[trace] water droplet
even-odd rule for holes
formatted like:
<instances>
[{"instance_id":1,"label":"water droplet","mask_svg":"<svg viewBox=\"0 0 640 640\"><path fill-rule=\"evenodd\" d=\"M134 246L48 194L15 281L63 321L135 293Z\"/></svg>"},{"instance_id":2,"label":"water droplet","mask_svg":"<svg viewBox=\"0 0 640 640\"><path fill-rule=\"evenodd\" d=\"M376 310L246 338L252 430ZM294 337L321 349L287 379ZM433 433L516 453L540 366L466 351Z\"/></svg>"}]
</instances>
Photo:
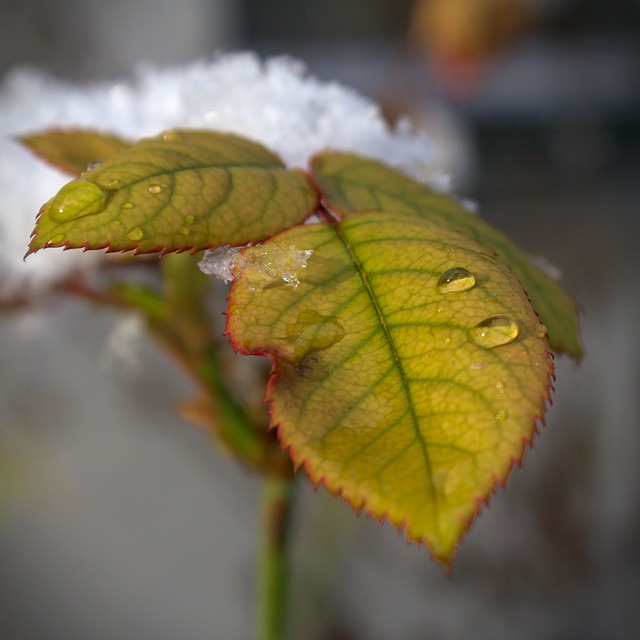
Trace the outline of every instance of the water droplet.
<instances>
[{"instance_id":1,"label":"water droplet","mask_svg":"<svg viewBox=\"0 0 640 640\"><path fill-rule=\"evenodd\" d=\"M311 353L327 349L343 339L345 335L345 329L336 316L324 315L313 309L306 309L299 313L295 322L287 324L285 333L288 341L293 347L293 356L295 360L299 360Z\"/></svg>"},{"instance_id":2,"label":"water droplet","mask_svg":"<svg viewBox=\"0 0 640 640\"><path fill-rule=\"evenodd\" d=\"M441 294L466 291L471 289L476 285L475 277L468 270L461 267L455 267L447 270L440 277L436 285L436 291Z\"/></svg>"},{"instance_id":3,"label":"water droplet","mask_svg":"<svg viewBox=\"0 0 640 640\"><path fill-rule=\"evenodd\" d=\"M63 187L53 199L50 206L50 217L54 222L62 223L77 219L103 211L105 206L105 193L98 185L83 179L76 179Z\"/></svg>"},{"instance_id":4,"label":"water droplet","mask_svg":"<svg viewBox=\"0 0 640 640\"><path fill-rule=\"evenodd\" d=\"M535 335L538 338L546 338L548 335L548 331L547 327L543 324L539 324L536 332Z\"/></svg>"},{"instance_id":5,"label":"water droplet","mask_svg":"<svg viewBox=\"0 0 640 640\"><path fill-rule=\"evenodd\" d=\"M495 386L496 386L496 389L500 394L504 394L504 383L500 381L498 381Z\"/></svg>"},{"instance_id":6,"label":"water droplet","mask_svg":"<svg viewBox=\"0 0 640 640\"><path fill-rule=\"evenodd\" d=\"M121 209L126 210L130 210L134 208L134 204L130 202L124 202L120 207Z\"/></svg>"},{"instance_id":7,"label":"water droplet","mask_svg":"<svg viewBox=\"0 0 640 640\"><path fill-rule=\"evenodd\" d=\"M484 363L480 362L475 362L470 365L470 369L475 370L480 370L484 369L486 365Z\"/></svg>"},{"instance_id":8,"label":"water droplet","mask_svg":"<svg viewBox=\"0 0 640 640\"><path fill-rule=\"evenodd\" d=\"M140 241L144 237L144 233L141 227L136 227L128 232L126 237L130 240L134 242Z\"/></svg>"},{"instance_id":9,"label":"water droplet","mask_svg":"<svg viewBox=\"0 0 640 640\"><path fill-rule=\"evenodd\" d=\"M467 331L467 336L470 341L478 346L486 349L490 349L511 343L516 339L519 333L518 324L506 316L493 316L479 323Z\"/></svg>"},{"instance_id":10,"label":"water droplet","mask_svg":"<svg viewBox=\"0 0 640 640\"><path fill-rule=\"evenodd\" d=\"M507 418L507 414L505 410L500 410L493 416L492 421L492 422L498 424L496 423L502 422Z\"/></svg>"},{"instance_id":11,"label":"water droplet","mask_svg":"<svg viewBox=\"0 0 640 640\"><path fill-rule=\"evenodd\" d=\"M157 184L153 184L149 185L148 190L149 193L153 194L157 194L161 192L163 187L161 185Z\"/></svg>"},{"instance_id":12,"label":"water droplet","mask_svg":"<svg viewBox=\"0 0 640 640\"><path fill-rule=\"evenodd\" d=\"M88 164L85 170L87 172L92 170L95 169L100 166L103 162L102 160L98 160L92 162Z\"/></svg>"},{"instance_id":13,"label":"water droplet","mask_svg":"<svg viewBox=\"0 0 640 640\"><path fill-rule=\"evenodd\" d=\"M192 230L185 226L182 226L179 230L179 234L186 236L188 236Z\"/></svg>"},{"instance_id":14,"label":"water droplet","mask_svg":"<svg viewBox=\"0 0 640 640\"><path fill-rule=\"evenodd\" d=\"M110 190L114 190L118 188L118 186L120 183L119 179L115 178L114 178L107 180L105 187L106 188Z\"/></svg>"},{"instance_id":15,"label":"water droplet","mask_svg":"<svg viewBox=\"0 0 640 640\"><path fill-rule=\"evenodd\" d=\"M191 225L194 224L195 220L195 217L192 215L187 215L184 220L184 221L187 225Z\"/></svg>"},{"instance_id":16,"label":"water droplet","mask_svg":"<svg viewBox=\"0 0 640 640\"><path fill-rule=\"evenodd\" d=\"M177 132L173 131L167 131L162 134L162 139L168 142L177 141L181 140Z\"/></svg>"},{"instance_id":17,"label":"water droplet","mask_svg":"<svg viewBox=\"0 0 640 640\"><path fill-rule=\"evenodd\" d=\"M452 338L449 337L445 338L444 343L448 345L449 344L451 343L451 339Z\"/></svg>"},{"instance_id":18,"label":"water droplet","mask_svg":"<svg viewBox=\"0 0 640 640\"><path fill-rule=\"evenodd\" d=\"M54 236L49 240L47 244L52 245L56 245L60 244L64 241L65 237L65 235L61 233Z\"/></svg>"}]
</instances>

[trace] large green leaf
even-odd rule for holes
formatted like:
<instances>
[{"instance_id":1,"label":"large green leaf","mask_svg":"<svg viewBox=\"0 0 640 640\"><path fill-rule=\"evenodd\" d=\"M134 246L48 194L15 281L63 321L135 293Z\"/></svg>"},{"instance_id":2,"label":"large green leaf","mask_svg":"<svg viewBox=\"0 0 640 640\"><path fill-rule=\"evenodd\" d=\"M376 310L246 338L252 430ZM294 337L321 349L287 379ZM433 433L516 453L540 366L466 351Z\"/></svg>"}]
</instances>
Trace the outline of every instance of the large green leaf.
<instances>
[{"instance_id":1,"label":"large green leaf","mask_svg":"<svg viewBox=\"0 0 640 640\"><path fill-rule=\"evenodd\" d=\"M423 542L444 566L452 564L456 543L497 484L504 480L534 433L536 421L542 417L549 390L552 364L546 333L516 276L481 245L452 229L418 217L399 213L367 212L351 215L340 223L299 226L286 231L261 246L245 249L236 264L226 326L235 348L244 353L271 356L275 362L268 392L272 422L297 465L304 465L312 480L345 497L353 506L404 528L409 539ZM288 270L287 252L313 250L306 267L297 271L298 287L288 286L276 276L279 261ZM261 260L270 277L265 280Z\"/></svg>"},{"instance_id":2,"label":"large green leaf","mask_svg":"<svg viewBox=\"0 0 640 640\"><path fill-rule=\"evenodd\" d=\"M470 213L450 196L438 193L383 164L367 158L344 153L325 152L315 157L312 162L312 176L328 206L344 215L354 211L373 209L405 212L452 227L499 255L513 270L521 281L531 299L533 305L548 329L550 341L553 348L579 358L582 352L578 334L577 309L574 301L557 282L533 264L529 257L504 235L479 217Z\"/></svg>"},{"instance_id":3,"label":"large green leaf","mask_svg":"<svg viewBox=\"0 0 640 640\"><path fill-rule=\"evenodd\" d=\"M104 161L118 151L127 147L129 143L115 136L84 129L55 129L19 137L19 141L42 159L56 167L73 175L77 176L98 163Z\"/></svg>"},{"instance_id":4,"label":"large green leaf","mask_svg":"<svg viewBox=\"0 0 640 640\"><path fill-rule=\"evenodd\" d=\"M316 207L317 195L302 171L286 169L279 157L258 144L234 135L203 131L179 131L166 132L155 138L144 139L116 153L99 165L63 187L56 196L41 208L28 252L48 246L58 246L117 251L155 252L192 251L224 244L240 245L261 240L304 220Z\"/></svg>"}]
</instances>

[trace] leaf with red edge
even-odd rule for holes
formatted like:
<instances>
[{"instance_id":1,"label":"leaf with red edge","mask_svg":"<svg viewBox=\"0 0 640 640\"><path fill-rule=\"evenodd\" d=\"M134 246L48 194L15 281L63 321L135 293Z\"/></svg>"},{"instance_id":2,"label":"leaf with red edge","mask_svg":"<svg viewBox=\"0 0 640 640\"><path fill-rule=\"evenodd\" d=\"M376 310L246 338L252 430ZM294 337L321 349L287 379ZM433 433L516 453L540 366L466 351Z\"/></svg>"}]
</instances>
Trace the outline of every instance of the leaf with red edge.
<instances>
[{"instance_id":1,"label":"leaf with red edge","mask_svg":"<svg viewBox=\"0 0 640 640\"><path fill-rule=\"evenodd\" d=\"M302 171L285 167L279 157L262 146L239 136L208 131L177 130L137 142L130 147L117 152L102 163L66 185L40 210L28 253L50 246L118 251L154 252L193 251L226 244L239 245L262 240L305 219L317 207L317 194Z\"/></svg>"},{"instance_id":2,"label":"leaf with red edge","mask_svg":"<svg viewBox=\"0 0 640 640\"><path fill-rule=\"evenodd\" d=\"M311 174L327 206L345 216L354 211L373 209L402 212L415 215L453 228L480 243L507 263L519 278L530 297L534 307L547 327L552 348L580 359L582 353L578 328L576 303L557 282L533 263L531 259L508 238L477 215L472 214L449 195L439 193L380 162L348 153L326 152L317 155L312 161Z\"/></svg>"},{"instance_id":3,"label":"leaf with red edge","mask_svg":"<svg viewBox=\"0 0 640 640\"><path fill-rule=\"evenodd\" d=\"M437 561L448 567L453 561L457 543L498 482L503 481L533 435L536 421L541 420L550 388L552 361L546 334L519 281L503 263L476 242L449 228L412 215L363 211L338 222L293 227L260 246L244 249L233 267L236 278L229 297L227 331L236 349L244 353L271 356L274 365L268 391L272 424L297 465L303 465L314 483L321 483L354 506L404 529L409 539L425 543ZM313 250L306 267L297 270L295 288L277 278L278 265L287 252ZM273 278L264 279L265 269Z\"/></svg>"}]
</instances>

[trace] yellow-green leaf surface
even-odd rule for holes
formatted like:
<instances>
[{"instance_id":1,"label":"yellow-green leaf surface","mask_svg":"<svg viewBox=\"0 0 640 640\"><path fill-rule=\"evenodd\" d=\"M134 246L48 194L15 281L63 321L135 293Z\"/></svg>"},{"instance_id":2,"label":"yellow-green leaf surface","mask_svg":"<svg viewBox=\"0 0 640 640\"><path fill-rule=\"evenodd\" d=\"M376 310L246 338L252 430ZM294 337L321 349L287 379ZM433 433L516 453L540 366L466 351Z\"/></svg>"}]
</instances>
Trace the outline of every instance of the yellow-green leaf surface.
<instances>
[{"instance_id":1,"label":"yellow-green leaf surface","mask_svg":"<svg viewBox=\"0 0 640 640\"><path fill-rule=\"evenodd\" d=\"M355 507L404 528L409 539L424 542L438 561L447 566L452 563L457 542L499 481L504 480L533 434L548 397L552 364L546 334L519 281L505 265L476 242L451 229L411 215L364 211L333 225L324 223L294 227L261 246L244 250L245 263L254 266L274 243L285 250L314 250L305 269L299 269L297 288L276 279L266 284L250 269L238 269L230 296L227 329L235 348L245 353L271 356L275 363L268 391L272 421L297 465L304 465L312 480L343 496Z\"/></svg>"},{"instance_id":2,"label":"yellow-green leaf surface","mask_svg":"<svg viewBox=\"0 0 640 640\"><path fill-rule=\"evenodd\" d=\"M548 329L550 343L554 349L565 352L575 358L581 357L582 353L579 337L576 305L574 301L556 281L533 264L529 257L503 234L484 221L481 217L470 213L450 196L438 193L379 162L350 154L328 152L316 156L312 163L312 175L321 192L323 198L331 208L345 215L352 211L376 209L409 213L450 226L480 243L497 254L511 267L522 283L530 297L533 305Z\"/></svg>"},{"instance_id":3,"label":"yellow-green leaf surface","mask_svg":"<svg viewBox=\"0 0 640 640\"><path fill-rule=\"evenodd\" d=\"M261 240L303 220L316 208L317 195L302 171L285 168L280 158L260 145L238 136L213 132L177 130L165 133L155 138L144 139L118 152L64 187L41 209L29 248L29 253L48 246L57 246L93 249L107 248L112 251L166 252L201 249L225 244L240 245Z\"/></svg>"},{"instance_id":4,"label":"yellow-green leaf surface","mask_svg":"<svg viewBox=\"0 0 640 640\"><path fill-rule=\"evenodd\" d=\"M79 175L93 165L103 161L118 151L129 146L129 143L115 136L90 130L78 129L56 129L19 137L20 142L42 159L60 169L73 175Z\"/></svg>"}]
</instances>

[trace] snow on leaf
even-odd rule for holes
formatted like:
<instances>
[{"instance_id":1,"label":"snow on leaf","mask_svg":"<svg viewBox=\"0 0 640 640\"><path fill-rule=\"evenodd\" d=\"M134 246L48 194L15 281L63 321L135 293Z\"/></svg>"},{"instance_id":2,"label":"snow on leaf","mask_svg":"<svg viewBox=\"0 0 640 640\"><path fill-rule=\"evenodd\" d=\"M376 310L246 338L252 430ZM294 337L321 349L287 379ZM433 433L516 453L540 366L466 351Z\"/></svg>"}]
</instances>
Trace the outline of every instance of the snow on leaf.
<instances>
[{"instance_id":1,"label":"snow on leaf","mask_svg":"<svg viewBox=\"0 0 640 640\"><path fill-rule=\"evenodd\" d=\"M296 464L304 466L312 480L341 495L354 506L404 529L409 539L423 542L440 564L451 566L457 543L482 504L523 453L525 443L532 439L536 421L542 418L549 391L552 363L546 334L518 279L502 262L477 243L454 230L419 217L378 211L353 214L338 224L318 223L291 228L262 246L301 247L313 251L295 289L280 283L256 289L250 276L239 272L230 294L226 329L237 351L272 357L273 370L267 394L272 422Z\"/></svg>"}]
</instances>

